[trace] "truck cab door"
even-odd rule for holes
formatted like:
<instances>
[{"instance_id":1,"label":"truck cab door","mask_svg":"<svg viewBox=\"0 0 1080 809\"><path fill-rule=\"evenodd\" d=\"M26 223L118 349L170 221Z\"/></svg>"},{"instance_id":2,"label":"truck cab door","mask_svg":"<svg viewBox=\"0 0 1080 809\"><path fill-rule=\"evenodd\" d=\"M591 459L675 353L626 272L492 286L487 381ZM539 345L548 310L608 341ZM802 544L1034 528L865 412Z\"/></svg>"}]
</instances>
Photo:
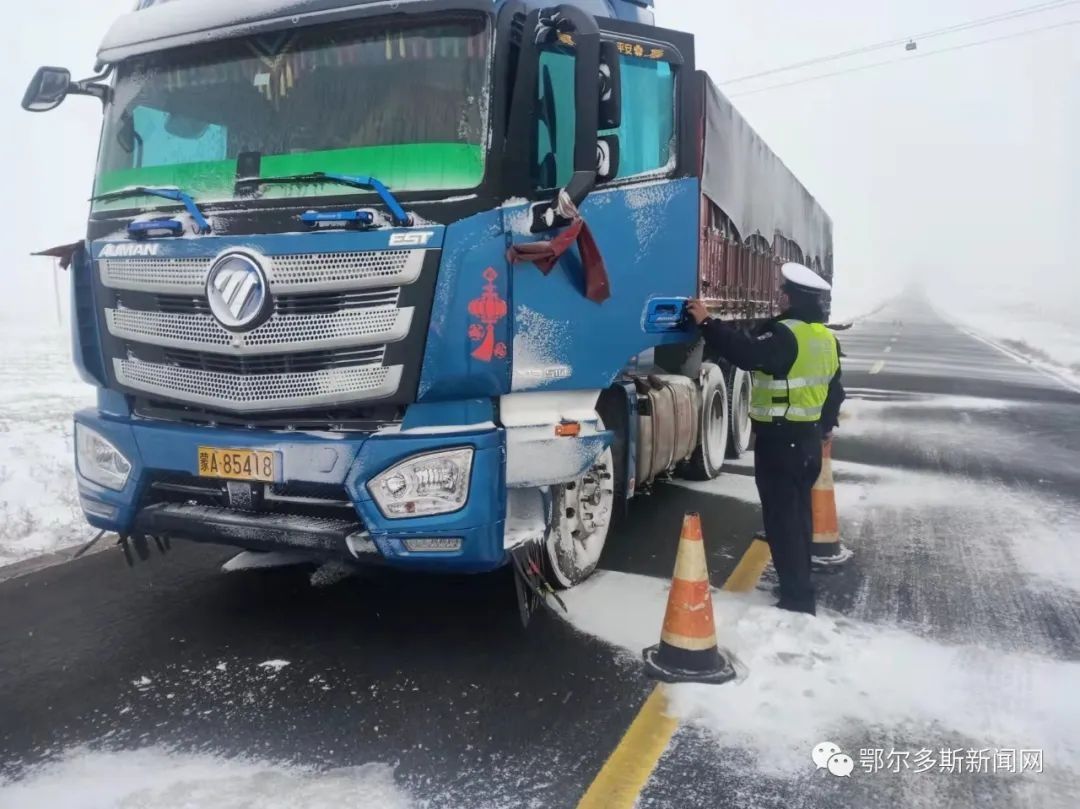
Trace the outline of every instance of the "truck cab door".
<instances>
[{"instance_id":1,"label":"truck cab door","mask_svg":"<svg viewBox=\"0 0 1080 809\"><path fill-rule=\"evenodd\" d=\"M517 201L504 209L508 238L517 246L552 240L570 223L551 211L561 189L576 195L582 174L589 168L595 175L586 195L574 200L592 233L606 268L611 296L599 304L586 297L585 269L579 247L573 245L549 269L522 262L511 268L513 335L512 391L606 389L632 357L659 344L690 340L687 330L645 328L653 299L690 298L696 289L698 247L701 86L693 71L693 38L689 35L611 18L596 18L600 48L581 48L575 31L565 30L523 45L510 129L508 176L517 181ZM583 97L580 78L583 59L590 59L598 79ZM594 162L584 166L583 141ZM542 27L542 20L534 12L532 25ZM582 121L596 131L582 132Z\"/></svg>"}]
</instances>

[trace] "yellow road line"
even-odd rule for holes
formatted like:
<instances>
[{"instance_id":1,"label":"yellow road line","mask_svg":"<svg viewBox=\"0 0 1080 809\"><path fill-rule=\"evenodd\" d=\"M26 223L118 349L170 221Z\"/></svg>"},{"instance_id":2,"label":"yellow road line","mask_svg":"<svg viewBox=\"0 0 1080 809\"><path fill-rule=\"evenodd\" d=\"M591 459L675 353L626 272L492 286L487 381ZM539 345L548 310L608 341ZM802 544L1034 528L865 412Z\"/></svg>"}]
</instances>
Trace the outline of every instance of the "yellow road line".
<instances>
[{"instance_id":1,"label":"yellow road line","mask_svg":"<svg viewBox=\"0 0 1080 809\"><path fill-rule=\"evenodd\" d=\"M724 591L741 593L753 590L756 586L764 570L770 559L770 551L767 543L755 538L723 586Z\"/></svg>"},{"instance_id":2,"label":"yellow road line","mask_svg":"<svg viewBox=\"0 0 1080 809\"><path fill-rule=\"evenodd\" d=\"M600 771L578 804L578 809L631 809L666 749L678 726L678 722L666 714L667 700L664 688L661 684L652 691L620 742Z\"/></svg>"},{"instance_id":3,"label":"yellow road line","mask_svg":"<svg viewBox=\"0 0 1080 809\"><path fill-rule=\"evenodd\" d=\"M658 685L651 693L619 743L603 766L578 804L578 809L632 809L678 727L678 721L666 714L668 703L664 685ZM748 592L755 587L770 557L769 546L764 542L755 538L722 588L730 592Z\"/></svg>"}]
</instances>

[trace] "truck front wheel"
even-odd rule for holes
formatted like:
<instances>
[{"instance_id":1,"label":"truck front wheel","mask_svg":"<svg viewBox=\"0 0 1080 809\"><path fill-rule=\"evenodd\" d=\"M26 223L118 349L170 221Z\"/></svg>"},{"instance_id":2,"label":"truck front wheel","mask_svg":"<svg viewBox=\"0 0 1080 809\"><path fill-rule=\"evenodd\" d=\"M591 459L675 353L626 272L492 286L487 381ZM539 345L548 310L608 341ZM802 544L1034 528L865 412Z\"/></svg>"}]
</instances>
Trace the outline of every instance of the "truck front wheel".
<instances>
[{"instance_id":1,"label":"truck front wheel","mask_svg":"<svg viewBox=\"0 0 1080 809\"><path fill-rule=\"evenodd\" d=\"M615 493L613 452L609 447L598 458L594 465L577 480L552 488L552 515L546 543L546 557L548 578L552 585L560 589L567 589L581 583L595 571L608 536L615 509Z\"/></svg>"}]
</instances>

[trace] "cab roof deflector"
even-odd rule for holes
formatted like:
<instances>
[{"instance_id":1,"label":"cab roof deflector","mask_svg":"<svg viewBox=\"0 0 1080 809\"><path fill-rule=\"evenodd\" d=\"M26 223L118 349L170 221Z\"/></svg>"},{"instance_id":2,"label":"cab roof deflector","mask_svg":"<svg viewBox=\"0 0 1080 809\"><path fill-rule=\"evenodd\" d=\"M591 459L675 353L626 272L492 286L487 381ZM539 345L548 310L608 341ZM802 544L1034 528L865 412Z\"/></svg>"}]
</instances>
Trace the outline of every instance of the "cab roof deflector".
<instances>
[{"instance_id":1,"label":"cab roof deflector","mask_svg":"<svg viewBox=\"0 0 1080 809\"><path fill-rule=\"evenodd\" d=\"M495 8L491 0L251 0L235 4L214 0L172 0L132 12L116 20L106 35L98 51L98 68L142 54L276 30L376 15L428 13L443 10L478 11L491 14Z\"/></svg>"}]
</instances>

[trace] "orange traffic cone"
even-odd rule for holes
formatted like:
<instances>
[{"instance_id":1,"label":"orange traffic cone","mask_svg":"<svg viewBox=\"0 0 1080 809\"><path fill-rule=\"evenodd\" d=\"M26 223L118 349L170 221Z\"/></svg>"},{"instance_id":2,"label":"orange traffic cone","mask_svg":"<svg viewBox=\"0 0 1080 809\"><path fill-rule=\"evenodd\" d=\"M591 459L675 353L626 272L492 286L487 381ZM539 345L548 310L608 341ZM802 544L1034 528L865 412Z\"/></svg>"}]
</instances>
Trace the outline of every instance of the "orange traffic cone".
<instances>
[{"instance_id":1,"label":"orange traffic cone","mask_svg":"<svg viewBox=\"0 0 1080 809\"><path fill-rule=\"evenodd\" d=\"M696 682L718 684L734 679L736 673L730 662L720 653L717 643L705 551L699 513L686 513L677 553L675 570L659 644L645 649L643 653L647 672L651 677L666 682Z\"/></svg>"},{"instance_id":2,"label":"orange traffic cone","mask_svg":"<svg viewBox=\"0 0 1080 809\"><path fill-rule=\"evenodd\" d=\"M832 439L830 438L822 442L822 465L819 477L812 490L813 538L811 554L813 564L817 567L835 567L843 564L853 555L851 551L843 546L840 536L831 463Z\"/></svg>"}]
</instances>

